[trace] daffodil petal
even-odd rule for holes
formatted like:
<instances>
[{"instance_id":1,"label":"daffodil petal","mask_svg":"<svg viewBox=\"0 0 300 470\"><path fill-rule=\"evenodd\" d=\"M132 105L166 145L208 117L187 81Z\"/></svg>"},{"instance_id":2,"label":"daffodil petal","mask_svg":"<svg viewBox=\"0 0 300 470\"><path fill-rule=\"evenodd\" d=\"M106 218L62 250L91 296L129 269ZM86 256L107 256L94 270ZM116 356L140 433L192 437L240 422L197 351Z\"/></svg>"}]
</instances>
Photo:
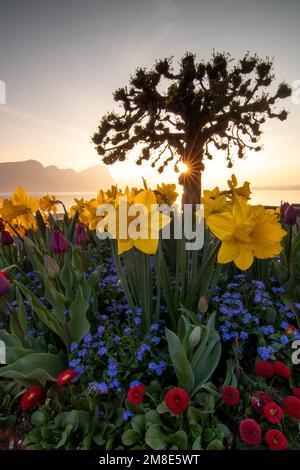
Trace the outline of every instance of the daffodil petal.
<instances>
[{"instance_id":1,"label":"daffodil petal","mask_svg":"<svg viewBox=\"0 0 300 470\"><path fill-rule=\"evenodd\" d=\"M234 231L235 226L234 223L233 219L232 214L228 212L225 212L220 214L210 215L207 219L207 224L212 233L219 239L221 240L225 237L232 234Z\"/></svg>"}]
</instances>

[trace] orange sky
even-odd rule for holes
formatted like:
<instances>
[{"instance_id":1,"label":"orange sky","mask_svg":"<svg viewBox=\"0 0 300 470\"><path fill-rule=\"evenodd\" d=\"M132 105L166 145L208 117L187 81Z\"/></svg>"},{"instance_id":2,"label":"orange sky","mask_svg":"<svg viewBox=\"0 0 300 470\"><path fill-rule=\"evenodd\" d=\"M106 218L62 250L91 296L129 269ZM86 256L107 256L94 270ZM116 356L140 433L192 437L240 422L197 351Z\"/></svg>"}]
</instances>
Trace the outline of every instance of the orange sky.
<instances>
[{"instance_id":1,"label":"orange sky","mask_svg":"<svg viewBox=\"0 0 300 470\"><path fill-rule=\"evenodd\" d=\"M179 58L187 49L196 52L198 58L208 58L213 48L228 51L237 58L249 50L263 56L274 56L275 73L279 83L284 79L290 83L300 78L298 46L300 42L299 24L300 3L293 0L283 2L222 0L202 1L150 0L146 3L132 0L106 2L90 0L86 2L73 1L41 3L34 0L26 3L12 0L2 7L0 22L0 79L5 81L7 89L7 105L0 105L0 162L35 158L45 165L55 164L60 167L80 169L97 164L99 160L90 139L102 114L113 108L112 91L128 82L128 78L137 66L151 66L156 58L173 55ZM283 122L273 120L265 125L262 140L265 149L236 164L234 171L242 179L248 179L258 186L299 184L299 132L300 106L287 99L284 105L291 111L288 120ZM158 178L156 173L146 167L141 168L129 163L123 163L111 168L112 176L121 184L140 182L142 174L152 181L176 178L169 172ZM212 162L208 162L204 178L204 186L220 185L233 171L227 170L224 158L219 154Z\"/></svg>"}]
</instances>

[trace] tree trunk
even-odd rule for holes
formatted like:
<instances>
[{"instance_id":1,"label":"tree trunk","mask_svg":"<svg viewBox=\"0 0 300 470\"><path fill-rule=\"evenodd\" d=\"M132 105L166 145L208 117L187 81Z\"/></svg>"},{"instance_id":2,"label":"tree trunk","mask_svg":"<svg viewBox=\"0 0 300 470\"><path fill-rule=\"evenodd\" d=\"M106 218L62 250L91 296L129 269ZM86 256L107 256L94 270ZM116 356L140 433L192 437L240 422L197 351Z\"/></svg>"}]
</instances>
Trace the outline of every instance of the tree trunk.
<instances>
[{"instance_id":1,"label":"tree trunk","mask_svg":"<svg viewBox=\"0 0 300 470\"><path fill-rule=\"evenodd\" d=\"M191 139L190 142L194 142L194 144L186 144L186 154L183 160L188 167L188 171L181 175L180 181L183 187L182 205L187 204L192 204L195 209L196 204L200 204L201 194L201 178L202 172L204 168L203 161L203 146L198 141L196 145L196 139ZM197 150L195 147L197 144Z\"/></svg>"},{"instance_id":2,"label":"tree trunk","mask_svg":"<svg viewBox=\"0 0 300 470\"><path fill-rule=\"evenodd\" d=\"M183 191L182 200L182 208L184 204L192 204L195 209L196 204L200 204L201 196L201 179L202 173L200 168L197 169L193 168L193 174L191 177L188 173L183 175L182 176Z\"/></svg>"}]
</instances>

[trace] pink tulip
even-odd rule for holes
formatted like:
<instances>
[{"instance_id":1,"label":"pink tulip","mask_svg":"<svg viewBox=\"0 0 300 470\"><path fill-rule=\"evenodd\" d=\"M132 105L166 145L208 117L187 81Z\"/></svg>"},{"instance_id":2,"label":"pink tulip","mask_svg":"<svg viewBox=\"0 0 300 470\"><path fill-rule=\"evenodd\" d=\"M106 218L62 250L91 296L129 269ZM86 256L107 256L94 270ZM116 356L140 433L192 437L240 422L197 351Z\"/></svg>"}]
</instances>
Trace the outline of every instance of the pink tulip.
<instances>
[{"instance_id":1,"label":"pink tulip","mask_svg":"<svg viewBox=\"0 0 300 470\"><path fill-rule=\"evenodd\" d=\"M4 230L1 234L0 237L0 241L2 245L8 246L14 243L13 239L11 235L8 231Z\"/></svg>"},{"instance_id":2,"label":"pink tulip","mask_svg":"<svg viewBox=\"0 0 300 470\"><path fill-rule=\"evenodd\" d=\"M88 243L89 239L87 231L85 225L81 223L78 223L76 226L75 230L74 237L75 244L80 245L84 245Z\"/></svg>"},{"instance_id":3,"label":"pink tulip","mask_svg":"<svg viewBox=\"0 0 300 470\"><path fill-rule=\"evenodd\" d=\"M0 272L0 297L2 297L8 295L10 291L10 282L8 277L6 273L4 272Z\"/></svg>"}]
</instances>

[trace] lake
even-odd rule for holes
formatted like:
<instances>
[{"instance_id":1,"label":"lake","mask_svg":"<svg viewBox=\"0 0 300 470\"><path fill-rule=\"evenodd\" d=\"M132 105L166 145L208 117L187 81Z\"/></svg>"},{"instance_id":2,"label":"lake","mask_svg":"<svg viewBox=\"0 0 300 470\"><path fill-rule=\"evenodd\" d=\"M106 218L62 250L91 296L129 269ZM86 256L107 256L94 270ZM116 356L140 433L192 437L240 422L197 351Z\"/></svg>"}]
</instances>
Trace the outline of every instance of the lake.
<instances>
[{"instance_id":1,"label":"lake","mask_svg":"<svg viewBox=\"0 0 300 470\"><path fill-rule=\"evenodd\" d=\"M257 190L253 189L251 203L254 204L258 204L274 206L280 206L281 201L300 204L300 191L290 190ZM54 193L58 200L62 201L68 209L74 204L74 197L81 199L90 199L97 196L95 192L58 192ZM0 199L9 198L10 194L0 192ZM39 198L43 196L46 193L29 193L32 195Z\"/></svg>"}]
</instances>

